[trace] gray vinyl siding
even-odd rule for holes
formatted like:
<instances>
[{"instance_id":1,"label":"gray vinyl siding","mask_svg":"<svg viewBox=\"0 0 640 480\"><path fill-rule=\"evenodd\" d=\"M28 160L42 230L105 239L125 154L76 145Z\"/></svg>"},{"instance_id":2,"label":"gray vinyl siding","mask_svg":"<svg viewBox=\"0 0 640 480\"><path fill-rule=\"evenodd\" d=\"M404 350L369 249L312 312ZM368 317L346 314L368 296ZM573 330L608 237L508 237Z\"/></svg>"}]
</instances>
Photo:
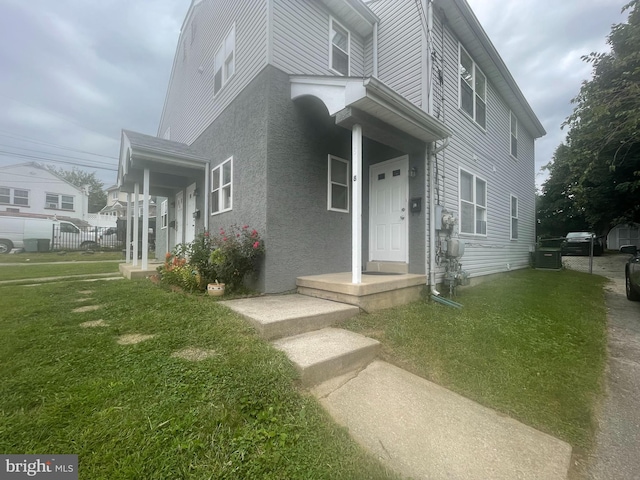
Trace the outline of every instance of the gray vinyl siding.
<instances>
[{"instance_id":1,"label":"gray vinyl siding","mask_svg":"<svg viewBox=\"0 0 640 480\"><path fill-rule=\"evenodd\" d=\"M290 74L319 75L336 75L329 67L330 35L330 23L331 13L321 4L313 0L274 0L272 4L273 12L272 39L272 65ZM364 40L351 28L339 18L333 16L334 19L350 32L350 76L362 76L364 72Z\"/></svg>"},{"instance_id":2,"label":"gray vinyl siding","mask_svg":"<svg viewBox=\"0 0 640 480\"><path fill-rule=\"evenodd\" d=\"M164 108L157 135L161 137L170 126L171 139L190 144L213 122L230 103L266 65L267 45L267 6L264 0L237 0L232 2L209 1L203 2L196 6L189 22L185 24L179 40ZM215 53L229 32L235 21L235 73L214 98L213 92L214 68ZM196 37L191 41L191 22L197 22Z\"/></svg>"},{"instance_id":3,"label":"gray vinyl siding","mask_svg":"<svg viewBox=\"0 0 640 480\"><path fill-rule=\"evenodd\" d=\"M378 35L378 78L387 85L416 105L422 108L422 38L423 32L415 0L379 0L368 5L380 19Z\"/></svg>"},{"instance_id":4,"label":"gray vinyl siding","mask_svg":"<svg viewBox=\"0 0 640 480\"><path fill-rule=\"evenodd\" d=\"M460 168L486 181L487 187L487 235L459 234L467 246L461 262L472 278L529 266L530 250L535 243L535 184L534 139L519 120L518 159L510 156L510 109L491 83L487 83L487 110L486 129L481 128L463 111L458 107L458 39L445 26L444 37L444 121L455 132L448 147L438 157L440 176L438 180L442 204L460 220L459 189ZM511 195L516 196L519 203L518 240L511 240ZM436 17L435 30L436 45L440 46L442 25Z\"/></svg>"}]
</instances>

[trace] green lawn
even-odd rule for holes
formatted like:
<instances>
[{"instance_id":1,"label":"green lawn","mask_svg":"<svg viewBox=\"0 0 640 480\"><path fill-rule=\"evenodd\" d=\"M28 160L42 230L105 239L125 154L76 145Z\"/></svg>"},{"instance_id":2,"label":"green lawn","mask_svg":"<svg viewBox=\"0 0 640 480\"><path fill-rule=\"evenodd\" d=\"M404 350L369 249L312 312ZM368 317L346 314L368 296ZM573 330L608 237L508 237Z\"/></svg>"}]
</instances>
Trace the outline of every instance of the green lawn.
<instances>
[{"instance_id":1,"label":"green lawn","mask_svg":"<svg viewBox=\"0 0 640 480\"><path fill-rule=\"evenodd\" d=\"M450 389L560 438L581 449L587 449L591 446L595 427L594 410L599 395L606 356L606 324L603 288L605 278L571 271L524 270L507 273L480 285L464 289L456 299L465 306L459 311L436 303L420 303L367 315L360 315L346 325L350 329L378 339L383 343L383 354L386 359Z\"/></svg>"},{"instance_id":2,"label":"green lawn","mask_svg":"<svg viewBox=\"0 0 640 480\"><path fill-rule=\"evenodd\" d=\"M260 339L245 322L206 296L191 296L168 291L147 281L47 283L36 287L1 286L2 309L0 328L0 453L70 453L79 455L80 478L95 479L362 479L395 478L351 441L345 430L336 426L313 398L299 390L293 369L285 356ZM203 349L214 355L198 362L171 355L186 348ZM117 339L126 334L156 335L140 343L120 345ZM82 322L103 320L108 326L84 328ZM74 314L74 308L98 305L100 309Z\"/></svg>"},{"instance_id":3,"label":"green lawn","mask_svg":"<svg viewBox=\"0 0 640 480\"><path fill-rule=\"evenodd\" d=\"M62 253L57 252L23 252L16 254L6 254L0 255L0 264L11 263L29 263L52 262L79 261L94 261L111 260L115 261L119 260L124 261L123 255L121 251L98 251L93 253L89 253L81 251L74 251Z\"/></svg>"}]
</instances>

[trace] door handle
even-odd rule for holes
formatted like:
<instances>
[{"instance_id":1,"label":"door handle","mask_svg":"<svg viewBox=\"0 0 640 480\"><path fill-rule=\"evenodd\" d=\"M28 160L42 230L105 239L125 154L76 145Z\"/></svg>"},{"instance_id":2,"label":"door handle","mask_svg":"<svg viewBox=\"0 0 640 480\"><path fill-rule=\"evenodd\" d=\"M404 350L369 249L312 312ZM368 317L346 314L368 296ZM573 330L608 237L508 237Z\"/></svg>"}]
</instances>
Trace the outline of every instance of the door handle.
<instances>
[{"instance_id":1,"label":"door handle","mask_svg":"<svg viewBox=\"0 0 640 480\"><path fill-rule=\"evenodd\" d=\"M404 214L403 216L402 214L400 217L401 220L404 220L405 218Z\"/></svg>"}]
</instances>

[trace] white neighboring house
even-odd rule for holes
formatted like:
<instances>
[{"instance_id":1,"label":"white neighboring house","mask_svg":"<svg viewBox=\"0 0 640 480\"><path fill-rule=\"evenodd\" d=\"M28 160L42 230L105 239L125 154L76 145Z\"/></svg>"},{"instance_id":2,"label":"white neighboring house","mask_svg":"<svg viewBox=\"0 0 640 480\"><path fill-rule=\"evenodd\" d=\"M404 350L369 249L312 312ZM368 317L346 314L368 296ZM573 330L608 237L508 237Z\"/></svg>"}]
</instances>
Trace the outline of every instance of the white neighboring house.
<instances>
[{"instance_id":1,"label":"white neighboring house","mask_svg":"<svg viewBox=\"0 0 640 480\"><path fill-rule=\"evenodd\" d=\"M107 202L100 212L101 217L107 216L112 218L114 223L119 218L126 218L127 204L128 206L127 193L121 191L117 185L114 185L106 189L107 197ZM156 217L156 203L153 196L150 200L149 211L149 217ZM143 201L141 197L139 201L139 210L138 215L142 216Z\"/></svg>"},{"instance_id":2,"label":"white neighboring house","mask_svg":"<svg viewBox=\"0 0 640 480\"><path fill-rule=\"evenodd\" d=\"M0 166L0 212L16 213L22 216L47 217L64 217L88 221L88 192L71 184L42 165L34 162L27 163Z\"/></svg>"}]
</instances>

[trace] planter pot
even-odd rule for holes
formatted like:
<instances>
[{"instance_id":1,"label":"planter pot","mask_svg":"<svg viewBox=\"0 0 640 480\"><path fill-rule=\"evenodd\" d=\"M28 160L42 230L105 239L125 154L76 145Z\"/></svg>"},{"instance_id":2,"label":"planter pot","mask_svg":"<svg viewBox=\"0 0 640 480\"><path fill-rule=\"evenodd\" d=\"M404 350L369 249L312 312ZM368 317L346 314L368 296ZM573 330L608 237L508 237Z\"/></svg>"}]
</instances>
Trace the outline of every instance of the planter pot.
<instances>
[{"instance_id":1,"label":"planter pot","mask_svg":"<svg viewBox=\"0 0 640 480\"><path fill-rule=\"evenodd\" d=\"M225 288L225 284L223 283L209 283L207 287L207 291L210 296L220 296L224 295Z\"/></svg>"}]
</instances>

